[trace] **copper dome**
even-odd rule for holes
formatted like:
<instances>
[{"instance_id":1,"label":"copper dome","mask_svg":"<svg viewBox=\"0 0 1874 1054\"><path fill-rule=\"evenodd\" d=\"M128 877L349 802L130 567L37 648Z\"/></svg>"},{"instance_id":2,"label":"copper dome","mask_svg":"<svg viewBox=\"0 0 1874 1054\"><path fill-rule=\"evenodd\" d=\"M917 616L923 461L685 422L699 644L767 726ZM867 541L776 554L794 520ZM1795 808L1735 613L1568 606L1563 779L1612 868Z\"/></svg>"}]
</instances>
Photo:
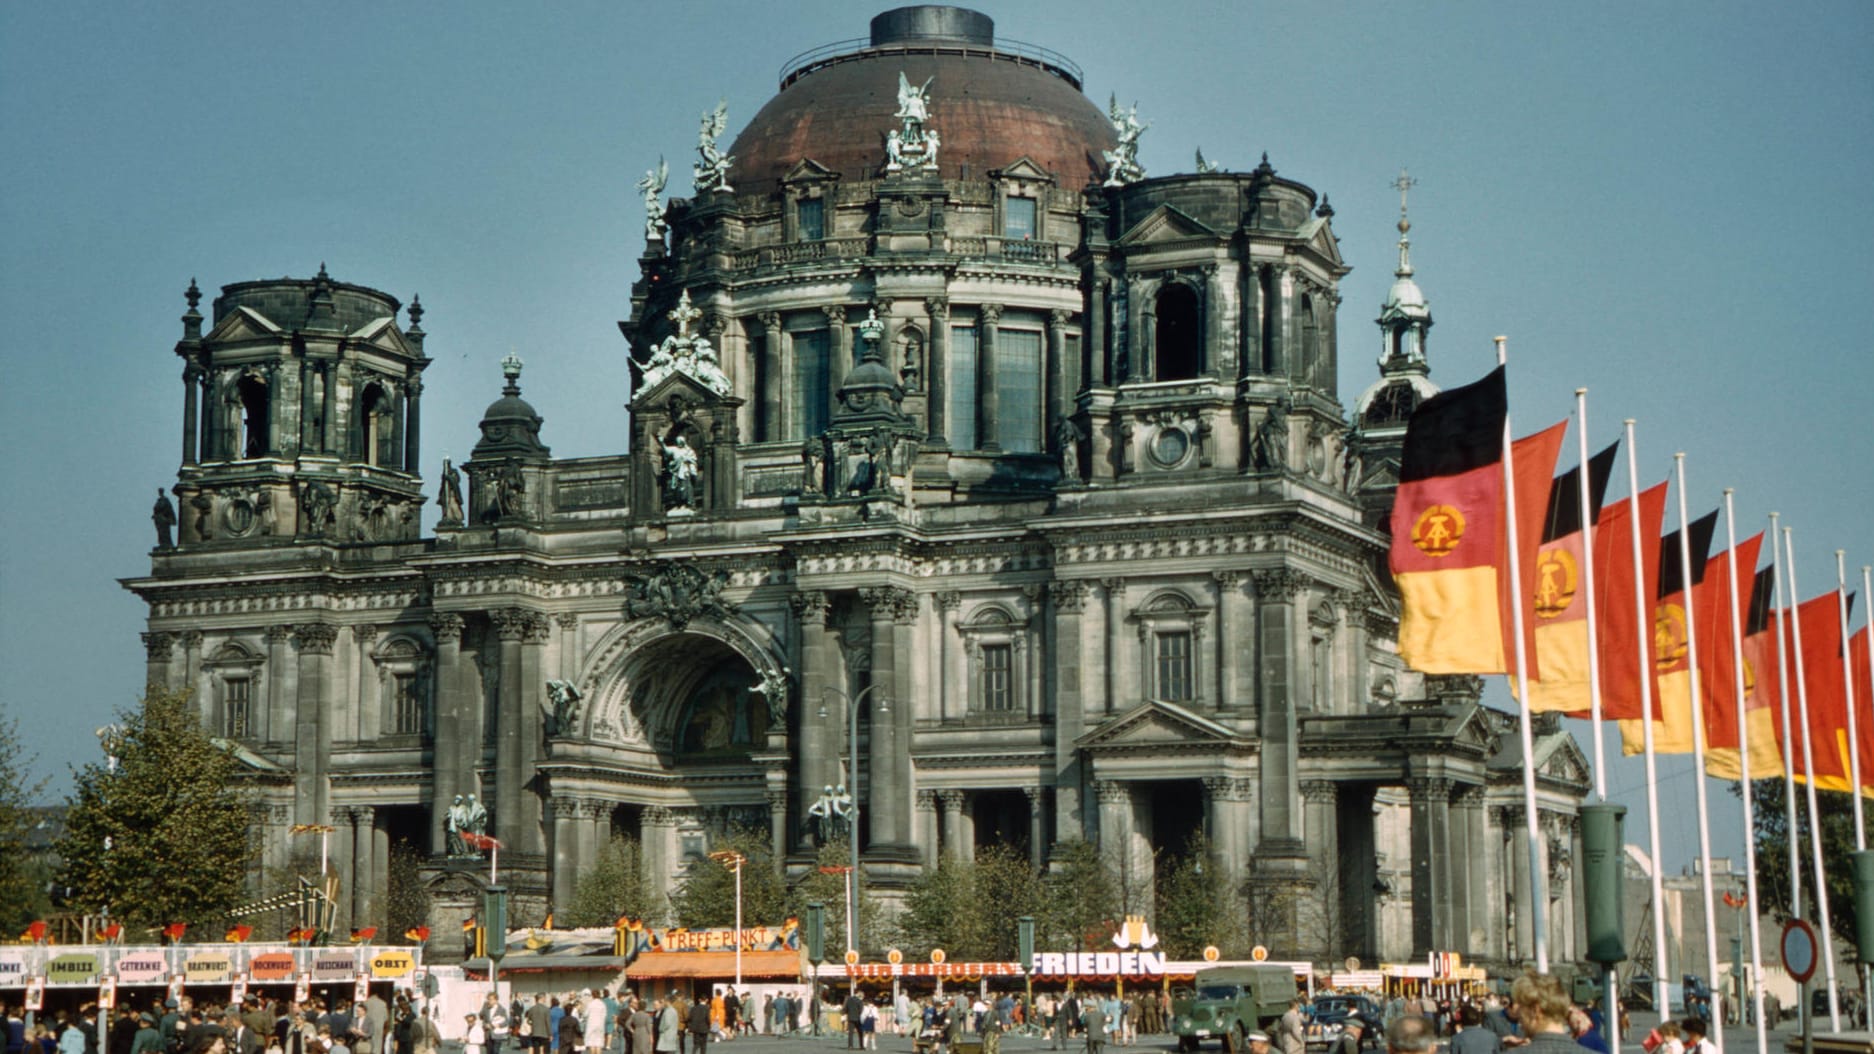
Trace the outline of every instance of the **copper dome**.
<instances>
[{"instance_id":1,"label":"copper dome","mask_svg":"<svg viewBox=\"0 0 1874 1054\"><path fill-rule=\"evenodd\" d=\"M922 6L888 11L872 19L870 40L845 41L798 56L783 69L780 91L755 116L730 147L738 192L767 193L801 160L810 159L850 180L874 178L885 161L885 135L896 126L898 73L917 85L932 77L929 125L941 133L940 174L944 179L980 178L1025 156L1053 174L1062 186L1075 190L1104 174L1103 152L1116 142L1109 120L1080 90L1080 70L1062 55L1014 42L995 43L992 20L978 13L952 7Z\"/></svg>"}]
</instances>

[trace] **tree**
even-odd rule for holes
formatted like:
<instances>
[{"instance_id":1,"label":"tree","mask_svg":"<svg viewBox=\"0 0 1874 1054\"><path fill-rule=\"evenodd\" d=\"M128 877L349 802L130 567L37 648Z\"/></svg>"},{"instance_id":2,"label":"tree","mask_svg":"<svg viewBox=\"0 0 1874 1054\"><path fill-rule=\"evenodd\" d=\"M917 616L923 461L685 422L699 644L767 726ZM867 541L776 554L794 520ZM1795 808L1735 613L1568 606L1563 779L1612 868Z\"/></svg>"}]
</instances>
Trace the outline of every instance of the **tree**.
<instances>
[{"instance_id":1,"label":"tree","mask_svg":"<svg viewBox=\"0 0 1874 1054\"><path fill-rule=\"evenodd\" d=\"M742 868L742 911L745 925L777 925L783 920L788 908L787 892L774 861L766 833L738 827L716 841L718 850L738 851L747 859ZM694 929L734 926L736 913L735 876L731 869L713 858L698 856L687 862L672 903L678 925Z\"/></svg>"},{"instance_id":2,"label":"tree","mask_svg":"<svg viewBox=\"0 0 1874 1054\"><path fill-rule=\"evenodd\" d=\"M1236 950L1239 915L1225 876L1214 864L1210 842L1200 832L1193 835L1181 853L1163 863L1157 889L1156 927L1161 949L1174 959L1199 959L1205 946L1213 943L1221 949Z\"/></svg>"},{"instance_id":3,"label":"tree","mask_svg":"<svg viewBox=\"0 0 1874 1054\"><path fill-rule=\"evenodd\" d=\"M387 886L385 900L385 927L391 940L396 940L413 928L428 925L432 904L430 893L421 876L423 854L409 842L400 842L392 847L387 866Z\"/></svg>"},{"instance_id":4,"label":"tree","mask_svg":"<svg viewBox=\"0 0 1874 1054\"><path fill-rule=\"evenodd\" d=\"M91 910L105 909L134 925L158 926L174 922L213 923L242 899L244 877L254 849L249 836L247 801L231 784L239 766L234 754L208 737L187 694L151 687L139 707L121 713L121 725L106 744L116 758L115 772L107 763L93 763L79 771L58 853L62 860L61 883L76 890L76 902Z\"/></svg>"},{"instance_id":5,"label":"tree","mask_svg":"<svg viewBox=\"0 0 1874 1054\"><path fill-rule=\"evenodd\" d=\"M32 781L27 774L33 760L24 754L15 720L0 717L0 935L16 934L33 920L50 912L41 869L34 866L27 852L27 837L33 825L32 800L44 787L45 780Z\"/></svg>"},{"instance_id":6,"label":"tree","mask_svg":"<svg viewBox=\"0 0 1874 1054\"><path fill-rule=\"evenodd\" d=\"M1084 949L1094 944L1103 944L1111 923L1118 918L1120 900L1118 879L1095 845L1079 838L1057 843L1053 852L1055 865L1043 880L1037 929L1037 946Z\"/></svg>"},{"instance_id":7,"label":"tree","mask_svg":"<svg viewBox=\"0 0 1874 1054\"><path fill-rule=\"evenodd\" d=\"M600 850L594 863L578 879L571 902L560 912L566 924L574 928L612 926L621 917L658 918L662 912L649 878L643 868L641 849L636 840L615 836ZM746 884L749 877L745 872L745 907L747 894Z\"/></svg>"},{"instance_id":8,"label":"tree","mask_svg":"<svg viewBox=\"0 0 1874 1054\"><path fill-rule=\"evenodd\" d=\"M1843 865L1855 849L1852 798L1844 792L1817 790L1816 797L1821 824L1822 857L1829 901L1831 926L1838 951L1853 947L1857 916L1852 883L1852 869ZM1787 919L1792 904L1789 869L1789 832L1784 781L1779 779L1752 780L1760 906ZM1818 918L1806 788L1799 784L1796 789L1798 847L1804 917L1812 921Z\"/></svg>"},{"instance_id":9,"label":"tree","mask_svg":"<svg viewBox=\"0 0 1874 1054\"><path fill-rule=\"evenodd\" d=\"M808 903L817 901L823 904L825 912L824 942L828 957L836 959L846 946L846 921L847 875L843 869L849 866L851 856L850 843L843 839L832 839L821 845L816 854L815 867L795 883L788 896L788 913L805 923ZM876 949L885 943L882 906L861 882L858 910L859 939L856 946L863 949Z\"/></svg>"},{"instance_id":10,"label":"tree","mask_svg":"<svg viewBox=\"0 0 1874 1054\"><path fill-rule=\"evenodd\" d=\"M906 944L919 953L938 946L960 961L1010 961L1018 955L1018 919L1024 915L1039 915L1042 907L1042 882L1025 856L1001 845L980 849L973 861L944 860L936 870L924 873L910 889L899 923Z\"/></svg>"}]
</instances>

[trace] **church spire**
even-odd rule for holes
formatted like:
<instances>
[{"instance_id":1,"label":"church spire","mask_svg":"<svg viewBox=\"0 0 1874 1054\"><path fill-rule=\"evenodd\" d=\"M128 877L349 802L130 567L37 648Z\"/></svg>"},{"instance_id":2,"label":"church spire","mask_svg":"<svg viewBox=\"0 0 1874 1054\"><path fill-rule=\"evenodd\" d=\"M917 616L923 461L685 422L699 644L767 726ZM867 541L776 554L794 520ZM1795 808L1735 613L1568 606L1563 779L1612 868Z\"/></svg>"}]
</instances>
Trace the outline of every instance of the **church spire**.
<instances>
[{"instance_id":1,"label":"church spire","mask_svg":"<svg viewBox=\"0 0 1874 1054\"><path fill-rule=\"evenodd\" d=\"M1408 171L1402 167L1399 175L1392 185L1399 191L1401 204L1400 216L1397 225L1400 236L1398 244L1399 263L1394 275L1401 278L1408 278L1413 275L1413 269L1410 263L1409 254L1410 244L1409 233L1411 226L1408 215L1408 192L1418 181L1409 176Z\"/></svg>"},{"instance_id":2,"label":"church spire","mask_svg":"<svg viewBox=\"0 0 1874 1054\"><path fill-rule=\"evenodd\" d=\"M1429 371L1425 355L1425 337L1433 322L1426 298L1414 279L1414 271L1410 259L1408 196L1410 189L1418 183L1403 169L1391 185L1400 192L1401 210L1397 224L1399 260L1393 283L1376 321L1383 333L1383 349L1378 362L1384 375L1405 372L1423 374Z\"/></svg>"}]
</instances>

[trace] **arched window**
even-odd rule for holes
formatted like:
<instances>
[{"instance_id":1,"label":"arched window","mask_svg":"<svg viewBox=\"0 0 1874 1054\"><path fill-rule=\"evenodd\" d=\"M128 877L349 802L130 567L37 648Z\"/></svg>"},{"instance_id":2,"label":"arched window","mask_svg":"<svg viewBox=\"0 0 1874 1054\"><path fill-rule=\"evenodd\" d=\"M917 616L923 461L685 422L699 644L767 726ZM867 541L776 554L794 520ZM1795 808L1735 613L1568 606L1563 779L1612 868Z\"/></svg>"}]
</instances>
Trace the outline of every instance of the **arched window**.
<instances>
[{"instance_id":1,"label":"arched window","mask_svg":"<svg viewBox=\"0 0 1874 1054\"><path fill-rule=\"evenodd\" d=\"M366 387L359 400L360 459L373 466L389 465L394 459L392 449L391 400L383 385L372 383Z\"/></svg>"},{"instance_id":2,"label":"arched window","mask_svg":"<svg viewBox=\"0 0 1874 1054\"><path fill-rule=\"evenodd\" d=\"M253 458L265 456L270 453L269 430L269 393L266 383L261 377L250 374L241 378L237 387L242 415L242 458Z\"/></svg>"},{"instance_id":3,"label":"arched window","mask_svg":"<svg viewBox=\"0 0 1874 1054\"><path fill-rule=\"evenodd\" d=\"M1200 325L1200 306L1196 293L1186 285L1169 284L1159 292L1156 303L1154 379L1161 381L1185 380L1197 377L1202 368L1202 349Z\"/></svg>"},{"instance_id":4,"label":"arched window","mask_svg":"<svg viewBox=\"0 0 1874 1054\"><path fill-rule=\"evenodd\" d=\"M1311 295L1303 294L1299 302L1297 313L1299 360L1295 372L1298 378L1307 380L1310 384L1318 384L1317 374L1320 367L1319 325L1316 314L1315 303Z\"/></svg>"}]
</instances>

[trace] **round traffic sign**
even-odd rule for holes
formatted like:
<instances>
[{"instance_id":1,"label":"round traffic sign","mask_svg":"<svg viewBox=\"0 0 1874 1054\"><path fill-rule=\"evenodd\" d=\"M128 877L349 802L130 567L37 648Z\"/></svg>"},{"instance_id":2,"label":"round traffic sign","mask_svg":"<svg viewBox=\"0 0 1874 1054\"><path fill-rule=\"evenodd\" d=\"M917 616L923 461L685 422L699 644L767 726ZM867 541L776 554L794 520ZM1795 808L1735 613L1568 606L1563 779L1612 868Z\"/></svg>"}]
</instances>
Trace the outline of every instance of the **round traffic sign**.
<instances>
[{"instance_id":1,"label":"round traffic sign","mask_svg":"<svg viewBox=\"0 0 1874 1054\"><path fill-rule=\"evenodd\" d=\"M1267 960L1269 954L1267 948L1261 945L1255 945L1251 951L1251 957L1253 961L1260 962Z\"/></svg>"},{"instance_id":2,"label":"round traffic sign","mask_svg":"<svg viewBox=\"0 0 1874 1054\"><path fill-rule=\"evenodd\" d=\"M1816 933L1808 923L1798 918L1785 923L1780 944L1783 964L1790 975L1798 984L1806 984L1814 974L1818 961Z\"/></svg>"},{"instance_id":3,"label":"round traffic sign","mask_svg":"<svg viewBox=\"0 0 1874 1054\"><path fill-rule=\"evenodd\" d=\"M849 966L854 966L858 965L861 959L860 953L856 950L848 950L844 953L844 961Z\"/></svg>"}]
</instances>

